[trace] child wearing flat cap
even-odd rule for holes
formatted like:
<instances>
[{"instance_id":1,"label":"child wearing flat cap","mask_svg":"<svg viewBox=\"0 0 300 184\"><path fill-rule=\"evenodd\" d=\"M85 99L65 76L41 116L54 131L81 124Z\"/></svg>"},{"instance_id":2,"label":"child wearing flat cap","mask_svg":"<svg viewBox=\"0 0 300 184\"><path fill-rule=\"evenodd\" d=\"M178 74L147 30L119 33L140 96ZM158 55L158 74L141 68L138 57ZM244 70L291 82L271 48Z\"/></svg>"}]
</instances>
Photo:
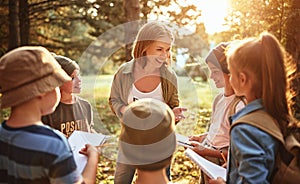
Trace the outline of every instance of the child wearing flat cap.
<instances>
[{"instance_id":1,"label":"child wearing flat cap","mask_svg":"<svg viewBox=\"0 0 300 184\"><path fill-rule=\"evenodd\" d=\"M89 132L97 132L93 128L94 124L93 119L92 107L90 103L86 100L74 94L79 94L81 91L81 79L79 73L80 69L78 64L74 61L69 58L62 56L53 54L55 58L62 68L73 80L65 82L61 87L60 85L61 99L59 103L54 112L48 115L42 117L43 123L48 125L64 133L66 137L69 137L75 130L79 130Z\"/></svg>"},{"instance_id":2,"label":"child wearing flat cap","mask_svg":"<svg viewBox=\"0 0 300 184\"><path fill-rule=\"evenodd\" d=\"M121 131L119 142L118 162L132 166L137 170L137 175L136 184L151 184L156 183L165 184L170 182L166 174L165 169L170 166L173 154L176 148L175 123L175 119L174 114L170 107L161 101L149 98L144 98L131 103L126 109L123 115Z\"/></svg>"},{"instance_id":3,"label":"child wearing flat cap","mask_svg":"<svg viewBox=\"0 0 300 184\"><path fill-rule=\"evenodd\" d=\"M0 125L0 183L41 183L45 184L50 183L95 183L96 174L98 159L98 153L95 147L87 144L80 152L88 157L88 161L82 175L77 170L71 149L64 135L58 131L53 129L42 123L40 116L52 113L56 107L60 99L59 86L66 82L71 80L48 50L42 47L33 46L35 47L21 47L13 50L3 56L0 60L0 80L1 108L11 108L11 114L9 118Z\"/></svg>"}]
</instances>

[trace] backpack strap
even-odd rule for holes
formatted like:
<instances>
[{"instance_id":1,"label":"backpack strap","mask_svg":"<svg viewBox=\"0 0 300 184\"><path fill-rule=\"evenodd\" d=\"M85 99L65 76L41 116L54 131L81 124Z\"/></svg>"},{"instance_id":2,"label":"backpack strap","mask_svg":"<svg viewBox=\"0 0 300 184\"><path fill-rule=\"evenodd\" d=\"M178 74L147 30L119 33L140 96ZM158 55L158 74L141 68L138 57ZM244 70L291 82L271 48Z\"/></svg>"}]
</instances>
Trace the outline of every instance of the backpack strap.
<instances>
[{"instance_id":1,"label":"backpack strap","mask_svg":"<svg viewBox=\"0 0 300 184\"><path fill-rule=\"evenodd\" d=\"M276 120L263 110L257 110L242 117L234 122L233 123L230 130L231 131L233 127L239 124L248 124L256 127L268 133L281 142L279 149L276 155L275 165L270 177L272 182L270 183L279 183L294 184L298 184L300 180L300 174L299 176L300 170L300 144L293 134L291 133L284 139Z\"/></svg>"},{"instance_id":2,"label":"backpack strap","mask_svg":"<svg viewBox=\"0 0 300 184\"><path fill-rule=\"evenodd\" d=\"M256 127L268 133L278 140L283 144L285 144L284 138L278 125L276 120L263 110L258 110L253 112L252 112L244 116L243 116L234 122L233 123L230 129L230 131L231 131L233 127L239 124L248 124Z\"/></svg>"},{"instance_id":3,"label":"backpack strap","mask_svg":"<svg viewBox=\"0 0 300 184\"><path fill-rule=\"evenodd\" d=\"M299 159L300 157L300 143L296 138L294 135L294 134L291 133L291 134L286 137L286 143L285 145L288 151L289 149L290 151L293 155L295 155L299 154ZM300 162L300 160L298 161ZM300 163L299 164L300 167Z\"/></svg>"}]
</instances>

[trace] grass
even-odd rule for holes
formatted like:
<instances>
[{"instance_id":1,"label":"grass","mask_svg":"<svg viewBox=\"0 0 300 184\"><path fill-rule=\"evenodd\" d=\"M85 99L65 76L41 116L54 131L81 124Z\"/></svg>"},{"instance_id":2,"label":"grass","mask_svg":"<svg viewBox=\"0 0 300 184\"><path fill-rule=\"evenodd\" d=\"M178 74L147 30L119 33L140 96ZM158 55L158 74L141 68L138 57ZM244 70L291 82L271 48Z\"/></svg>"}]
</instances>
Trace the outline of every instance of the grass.
<instances>
[{"instance_id":1,"label":"grass","mask_svg":"<svg viewBox=\"0 0 300 184\"><path fill-rule=\"evenodd\" d=\"M176 125L176 131L184 135L190 135L202 133L205 131L210 118L212 98L218 91L209 83L194 82L188 77L178 77L180 106L188 108L188 111L184 113L186 118ZM93 107L94 115L95 129L99 132L112 135L118 135L120 128L119 121L111 111L108 102L108 98L113 77L112 75L103 75L99 76L83 76L82 93L79 95L90 101ZM181 184L198 183L200 172L196 165L183 155L184 148L179 147L175 153L171 168L172 181ZM113 183L113 176L115 165L115 161L109 159L105 156L100 156L100 160L98 166L97 183L106 184Z\"/></svg>"},{"instance_id":2,"label":"grass","mask_svg":"<svg viewBox=\"0 0 300 184\"><path fill-rule=\"evenodd\" d=\"M185 107L189 110L185 113L186 119L182 120L177 126L177 131L182 134L189 135L194 133L198 133L198 130L194 130L199 120L199 118L203 120L206 118L199 117L199 111L205 114L205 112L210 112L211 104L213 97L217 91L208 83L197 83L192 81L187 77L179 77L178 79L180 106ZM94 119L97 130L103 133L112 133L114 134L118 132L118 128L109 126L115 124L119 125L118 120L115 116L111 111L108 103L108 99L113 76L111 75L103 75L99 76L87 76L83 77L83 81L82 86L83 89L80 95L90 101L94 109Z\"/></svg>"}]
</instances>

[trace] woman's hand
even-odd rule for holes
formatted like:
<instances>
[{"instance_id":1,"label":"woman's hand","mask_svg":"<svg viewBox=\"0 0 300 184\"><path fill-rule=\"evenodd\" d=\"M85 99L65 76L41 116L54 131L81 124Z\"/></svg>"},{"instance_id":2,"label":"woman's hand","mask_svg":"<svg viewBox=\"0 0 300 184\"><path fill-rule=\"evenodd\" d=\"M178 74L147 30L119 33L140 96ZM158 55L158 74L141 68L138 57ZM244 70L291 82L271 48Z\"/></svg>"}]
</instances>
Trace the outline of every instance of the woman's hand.
<instances>
[{"instance_id":1,"label":"woman's hand","mask_svg":"<svg viewBox=\"0 0 300 184\"><path fill-rule=\"evenodd\" d=\"M121 114L123 115L127 106L125 106L125 105L121 107L120 110Z\"/></svg>"},{"instance_id":2,"label":"woman's hand","mask_svg":"<svg viewBox=\"0 0 300 184\"><path fill-rule=\"evenodd\" d=\"M185 118L185 117L182 112L187 111L187 108L180 107L176 107L172 109L175 116L175 122L181 121L180 120Z\"/></svg>"}]
</instances>

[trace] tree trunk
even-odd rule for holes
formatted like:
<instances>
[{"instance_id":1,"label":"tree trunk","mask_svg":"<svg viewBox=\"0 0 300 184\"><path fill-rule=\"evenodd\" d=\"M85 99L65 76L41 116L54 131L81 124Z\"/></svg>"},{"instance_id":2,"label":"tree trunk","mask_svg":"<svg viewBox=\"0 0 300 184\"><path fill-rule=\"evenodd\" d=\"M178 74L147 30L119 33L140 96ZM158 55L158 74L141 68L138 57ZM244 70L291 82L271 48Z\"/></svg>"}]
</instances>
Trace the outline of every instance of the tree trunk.
<instances>
[{"instance_id":1,"label":"tree trunk","mask_svg":"<svg viewBox=\"0 0 300 184\"><path fill-rule=\"evenodd\" d=\"M300 20L300 1L298 0L293 0L291 7L291 10L290 17L287 23L287 39L286 48L289 53L292 54L292 55L299 65L300 63Z\"/></svg>"},{"instance_id":2,"label":"tree trunk","mask_svg":"<svg viewBox=\"0 0 300 184\"><path fill-rule=\"evenodd\" d=\"M139 24L137 20L139 20L140 11L139 0L123 0L123 5L125 14L126 22L128 23L124 24L125 32L125 55L126 61L130 61L132 58L131 54L132 48L132 44L137 34L139 28Z\"/></svg>"},{"instance_id":3,"label":"tree trunk","mask_svg":"<svg viewBox=\"0 0 300 184\"><path fill-rule=\"evenodd\" d=\"M19 30L18 9L18 1L14 0L9 0L9 35L8 50L11 50L19 46L19 39L20 41L19 34Z\"/></svg>"},{"instance_id":4,"label":"tree trunk","mask_svg":"<svg viewBox=\"0 0 300 184\"><path fill-rule=\"evenodd\" d=\"M21 41L20 45L25 46L23 45L28 45L29 37L30 24L29 17L29 11L28 0L19 0L19 10L20 34L20 41Z\"/></svg>"},{"instance_id":5,"label":"tree trunk","mask_svg":"<svg viewBox=\"0 0 300 184\"><path fill-rule=\"evenodd\" d=\"M286 49L293 57L293 58L297 63L297 72L299 75L300 69L300 19L300 1L298 0L293 0L291 6L290 18L287 22L287 31L286 29L287 35ZM294 99L293 98L294 102L293 108L294 114L297 119L300 120L300 81L299 76L294 80L293 81L292 86L295 91L296 91L297 95Z\"/></svg>"}]
</instances>

